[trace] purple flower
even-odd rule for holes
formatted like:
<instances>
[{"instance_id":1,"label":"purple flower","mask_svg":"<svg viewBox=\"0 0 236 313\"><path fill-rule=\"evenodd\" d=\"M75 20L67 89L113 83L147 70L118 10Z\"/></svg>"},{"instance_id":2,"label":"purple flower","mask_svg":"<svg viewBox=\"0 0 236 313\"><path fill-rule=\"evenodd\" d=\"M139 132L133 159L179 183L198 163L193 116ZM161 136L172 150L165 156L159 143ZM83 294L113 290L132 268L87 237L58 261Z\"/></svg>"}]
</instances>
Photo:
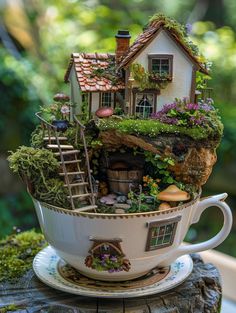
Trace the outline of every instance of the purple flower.
<instances>
[{"instance_id":1,"label":"purple flower","mask_svg":"<svg viewBox=\"0 0 236 313\"><path fill-rule=\"evenodd\" d=\"M101 260L105 260L109 258L110 255L108 254L101 254L100 257Z\"/></svg>"},{"instance_id":2,"label":"purple flower","mask_svg":"<svg viewBox=\"0 0 236 313\"><path fill-rule=\"evenodd\" d=\"M208 112L212 110L214 108L212 106L205 103L204 102L201 106L200 104L200 108L206 112Z\"/></svg>"},{"instance_id":3,"label":"purple flower","mask_svg":"<svg viewBox=\"0 0 236 313\"><path fill-rule=\"evenodd\" d=\"M203 125L205 121L205 118L202 114L202 116L196 117L192 116L190 119L190 121L189 121L192 126L196 126Z\"/></svg>"},{"instance_id":4,"label":"purple flower","mask_svg":"<svg viewBox=\"0 0 236 313\"><path fill-rule=\"evenodd\" d=\"M192 24L188 23L185 25L185 27L187 35L191 34L192 30L193 26L192 28Z\"/></svg>"},{"instance_id":5,"label":"purple flower","mask_svg":"<svg viewBox=\"0 0 236 313\"><path fill-rule=\"evenodd\" d=\"M190 103L186 104L186 109L189 110L198 110L199 109L199 105L194 103Z\"/></svg>"},{"instance_id":6,"label":"purple flower","mask_svg":"<svg viewBox=\"0 0 236 313\"><path fill-rule=\"evenodd\" d=\"M112 273L116 270L112 269L109 269L108 272L110 273Z\"/></svg>"},{"instance_id":7,"label":"purple flower","mask_svg":"<svg viewBox=\"0 0 236 313\"><path fill-rule=\"evenodd\" d=\"M110 256L110 260L114 262L117 262L117 257L113 256Z\"/></svg>"}]
</instances>

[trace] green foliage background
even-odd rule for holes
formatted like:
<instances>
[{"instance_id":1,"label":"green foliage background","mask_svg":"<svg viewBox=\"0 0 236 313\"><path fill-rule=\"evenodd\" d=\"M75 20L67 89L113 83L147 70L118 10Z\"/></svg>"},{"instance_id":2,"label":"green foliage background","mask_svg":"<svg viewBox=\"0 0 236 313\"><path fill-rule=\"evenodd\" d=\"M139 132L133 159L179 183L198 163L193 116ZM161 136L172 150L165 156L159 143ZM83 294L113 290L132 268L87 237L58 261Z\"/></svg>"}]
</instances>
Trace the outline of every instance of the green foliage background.
<instances>
[{"instance_id":1,"label":"green foliage background","mask_svg":"<svg viewBox=\"0 0 236 313\"><path fill-rule=\"evenodd\" d=\"M155 1L141 0L89 0L85 1L73 0L34 0L10 1L6 0L1 2L0 11L1 16L0 33L0 90L1 94L0 105L0 131L1 135L0 156L0 172L2 173L0 183L0 206L1 218L0 237L11 232L13 224L23 229L38 225L32 203L18 177L14 176L8 169L6 159L9 150L14 150L20 145L29 143L30 134L37 122L34 116L40 105L50 102L54 93L58 91L63 91L69 93L69 87L62 82L71 52L99 52L108 51L113 52L115 48L114 36L118 29L130 29L133 41L151 16L158 11L177 19L180 23L192 23L192 40L198 44L201 51L213 64L212 78L209 83L214 89L215 104L219 108L225 128L223 141L218 151L218 160L210 179L204 189L204 194L209 194L227 191L230 197L228 201L235 215L234 206L236 202L236 189L234 185L236 174L236 108L235 104L236 90L236 2L232 0L208 0L204 1L188 0L159 0ZM221 216L215 209L211 209L205 215L198 226L191 229L187 238L193 240L205 238L217 232L221 224ZM219 249L236 257L236 252L234 235L236 231L235 225L232 234Z\"/></svg>"}]
</instances>

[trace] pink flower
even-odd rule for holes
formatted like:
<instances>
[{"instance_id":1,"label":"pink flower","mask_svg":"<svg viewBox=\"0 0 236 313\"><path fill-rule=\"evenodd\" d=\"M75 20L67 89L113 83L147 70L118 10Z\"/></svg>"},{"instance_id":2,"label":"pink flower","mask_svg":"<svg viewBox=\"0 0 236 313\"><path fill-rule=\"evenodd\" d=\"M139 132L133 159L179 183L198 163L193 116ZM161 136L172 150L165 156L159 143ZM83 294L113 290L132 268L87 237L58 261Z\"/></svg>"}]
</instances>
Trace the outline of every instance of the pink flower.
<instances>
[{"instance_id":1,"label":"pink flower","mask_svg":"<svg viewBox=\"0 0 236 313\"><path fill-rule=\"evenodd\" d=\"M64 115L68 115L70 113L70 109L67 105L63 105L61 108L61 113Z\"/></svg>"}]
</instances>

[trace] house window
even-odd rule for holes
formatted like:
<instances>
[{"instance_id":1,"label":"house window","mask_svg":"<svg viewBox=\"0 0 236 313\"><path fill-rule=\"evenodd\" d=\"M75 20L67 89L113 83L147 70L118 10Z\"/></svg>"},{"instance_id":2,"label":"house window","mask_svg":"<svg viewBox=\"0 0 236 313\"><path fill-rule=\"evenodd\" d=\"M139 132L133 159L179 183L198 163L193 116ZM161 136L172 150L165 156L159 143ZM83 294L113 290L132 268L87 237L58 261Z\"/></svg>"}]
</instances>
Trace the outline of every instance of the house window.
<instances>
[{"instance_id":1,"label":"house window","mask_svg":"<svg viewBox=\"0 0 236 313\"><path fill-rule=\"evenodd\" d=\"M146 118L150 116L153 113L154 109L154 94L150 93L137 93L136 96L136 106L135 111L137 116L144 118Z\"/></svg>"},{"instance_id":2,"label":"house window","mask_svg":"<svg viewBox=\"0 0 236 313\"><path fill-rule=\"evenodd\" d=\"M106 93L102 93L101 100L101 104L102 108L104 106L110 107L113 106L113 94L109 92L104 92Z\"/></svg>"},{"instance_id":3,"label":"house window","mask_svg":"<svg viewBox=\"0 0 236 313\"><path fill-rule=\"evenodd\" d=\"M173 68L173 55L150 55L148 56L149 60L149 72L152 73L162 76L167 77L170 79L172 78L173 72L172 74Z\"/></svg>"},{"instance_id":4,"label":"house window","mask_svg":"<svg viewBox=\"0 0 236 313\"><path fill-rule=\"evenodd\" d=\"M148 237L146 247L146 251L150 251L167 247L172 245L176 231L177 225L181 218L179 215L178 217L164 221L155 222L151 222L149 225Z\"/></svg>"}]
</instances>

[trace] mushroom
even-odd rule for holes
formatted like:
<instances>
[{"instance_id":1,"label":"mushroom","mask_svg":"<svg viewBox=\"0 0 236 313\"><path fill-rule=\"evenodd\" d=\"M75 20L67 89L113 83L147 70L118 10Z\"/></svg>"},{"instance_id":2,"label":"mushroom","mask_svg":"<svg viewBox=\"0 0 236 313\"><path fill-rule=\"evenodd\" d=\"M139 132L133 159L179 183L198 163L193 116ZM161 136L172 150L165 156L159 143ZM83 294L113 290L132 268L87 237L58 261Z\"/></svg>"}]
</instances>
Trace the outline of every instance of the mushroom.
<instances>
[{"instance_id":1,"label":"mushroom","mask_svg":"<svg viewBox=\"0 0 236 313\"><path fill-rule=\"evenodd\" d=\"M160 211L165 210L171 208L170 204L166 202L162 202L159 206L158 208Z\"/></svg>"},{"instance_id":2,"label":"mushroom","mask_svg":"<svg viewBox=\"0 0 236 313\"><path fill-rule=\"evenodd\" d=\"M114 112L113 108L109 107L102 107L98 109L95 113L97 117L101 118L108 117L112 116Z\"/></svg>"},{"instance_id":3,"label":"mushroom","mask_svg":"<svg viewBox=\"0 0 236 313\"><path fill-rule=\"evenodd\" d=\"M173 202L172 203L174 207L176 204L176 202L189 200L190 199L190 195L185 191L183 191L180 189L175 185L170 185L164 190L158 194L157 199L169 202Z\"/></svg>"},{"instance_id":4,"label":"mushroom","mask_svg":"<svg viewBox=\"0 0 236 313\"><path fill-rule=\"evenodd\" d=\"M59 93L55 94L53 98L54 100L60 102L64 102L62 103L69 101L70 99L71 98L67 95L63 93Z\"/></svg>"}]
</instances>

